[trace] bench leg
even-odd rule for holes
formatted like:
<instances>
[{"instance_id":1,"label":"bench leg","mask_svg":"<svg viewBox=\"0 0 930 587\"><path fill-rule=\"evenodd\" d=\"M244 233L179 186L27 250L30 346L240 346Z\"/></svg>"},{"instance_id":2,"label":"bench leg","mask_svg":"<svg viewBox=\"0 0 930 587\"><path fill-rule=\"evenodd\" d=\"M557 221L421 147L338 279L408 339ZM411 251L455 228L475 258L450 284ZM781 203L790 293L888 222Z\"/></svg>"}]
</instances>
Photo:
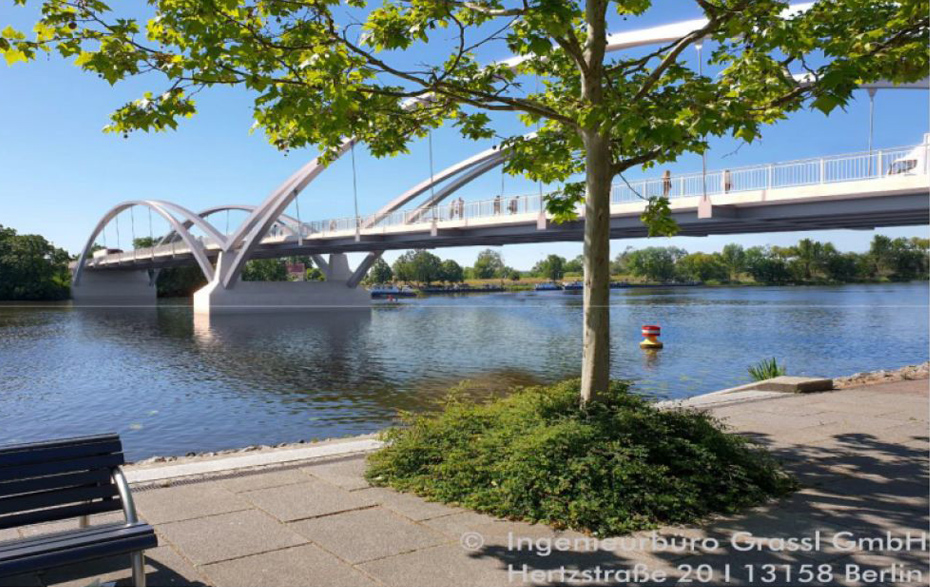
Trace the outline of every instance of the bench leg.
<instances>
[{"instance_id":1,"label":"bench leg","mask_svg":"<svg viewBox=\"0 0 930 587\"><path fill-rule=\"evenodd\" d=\"M140 551L131 554L132 571L132 575L134 587L146 587L145 564L144 553Z\"/></svg>"}]
</instances>

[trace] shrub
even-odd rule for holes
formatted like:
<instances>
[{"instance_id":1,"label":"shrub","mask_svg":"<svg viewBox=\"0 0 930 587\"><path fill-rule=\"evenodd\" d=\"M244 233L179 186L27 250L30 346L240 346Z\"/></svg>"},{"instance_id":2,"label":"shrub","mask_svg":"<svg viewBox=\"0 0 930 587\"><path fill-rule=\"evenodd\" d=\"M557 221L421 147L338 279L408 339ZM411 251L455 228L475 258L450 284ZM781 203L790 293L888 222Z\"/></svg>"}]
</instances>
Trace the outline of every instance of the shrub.
<instances>
[{"instance_id":1,"label":"shrub","mask_svg":"<svg viewBox=\"0 0 930 587\"><path fill-rule=\"evenodd\" d=\"M691 523L711 513L734 511L791 490L795 486L768 454L742 437L726 433L719 422L704 413L679 409L662 411L642 397L629 393L627 384L615 381L603 401L579 406L579 381L574 380L547 387L523 388L506 397L479 404L454 393L438 413L405 416L406 425L384 432L387 447L369 457L368 480L377 485L387 485L434 500L458 505L498 516L593 532L602 535L634 531L668 523Z\"/></svg>"},{"instance_id":2,"label":"shrub","mask_svg":"<svg viewBox=\"0 0 930 587\"><path fill-rule=\"evenodd\" d=\"M748 372L754 381L761 381L772 378L785 375L786 371L784 365L779 365L774 357L770 359L765 359L755 364L748 367Z\"/></svg>"}]
</instances>

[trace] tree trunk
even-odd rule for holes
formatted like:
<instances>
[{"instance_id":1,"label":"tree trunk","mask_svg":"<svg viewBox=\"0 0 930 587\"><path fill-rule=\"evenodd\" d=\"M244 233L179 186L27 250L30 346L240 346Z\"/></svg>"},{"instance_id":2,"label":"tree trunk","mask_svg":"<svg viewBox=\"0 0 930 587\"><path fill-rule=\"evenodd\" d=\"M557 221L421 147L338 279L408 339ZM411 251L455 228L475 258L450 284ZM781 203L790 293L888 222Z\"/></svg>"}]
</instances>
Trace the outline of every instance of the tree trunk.
<instances>
[{"instance_id":1,"label":"tree trunk","mask_svg":"<svg viewBox=\"0 0 930 587\"><path fill-rule=\"evenodd\" d=\"M581 395L582 404L596 400L607 390L609 383L610 342L609 331L609 221L610 191L612 156L609 139L600 130L601 122L594 122L580 131L586 150L586 181L584 249L583 334L583 353ZM606 44L606 0L587 0L585 4L585 17L588 33L584 46L581 89L583 101L590 107L600 106L603 102L604 59Z\"/></svg>"},{"instance_id":2,"label":"tree trunk","mask_svg":"<svg viewBox=\"0 0 930 587\"><path fill-rule=\"evenodd\" d=\"M609 216L611 175L610 171L611 157L608 140L595 131L585 131L583 135L586 151L586 185L584 234L583 353L581 394L582 402L597 400L599 395L607 390L609 382L610 345L609 328L609 286L610 276L609 263L610 253Z\"/></svg>"}]
</instances>

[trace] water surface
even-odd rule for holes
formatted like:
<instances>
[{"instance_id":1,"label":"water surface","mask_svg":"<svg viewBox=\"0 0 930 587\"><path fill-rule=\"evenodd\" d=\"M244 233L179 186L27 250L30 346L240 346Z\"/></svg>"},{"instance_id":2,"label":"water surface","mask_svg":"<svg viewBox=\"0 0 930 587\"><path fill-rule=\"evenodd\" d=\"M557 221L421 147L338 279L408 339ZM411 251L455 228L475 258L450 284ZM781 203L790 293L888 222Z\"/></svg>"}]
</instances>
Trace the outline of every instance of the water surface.
<instances>
[{"instance_id":1,"label":"water surface","mask_svg":"<svg viewBox=\"0 0 930 587\"><path fill-rule=\"evenodd\" d=\"M122 433L130 459L363 433L377 430L395 421L398 410L424 410L459 380L472 379L489 389L562 379L577 374L580 362L581 296L573 292L529 292L434 297L377 305L371 311L321 312L229 316L200 320L186 307L117 310L77 309L59 305L38 306L0 305L0 443L109 431ZM634 380L637 391L660 398L680 398L747 382L746 365L772 355L787 364L790 374L834 376L928 361L928 289L926 283L824 287L665 288L618 290L611 293L612 376ZM661 324L665 350L647 353L638 348L642 324Z\"/></svg>"}]
</instances>

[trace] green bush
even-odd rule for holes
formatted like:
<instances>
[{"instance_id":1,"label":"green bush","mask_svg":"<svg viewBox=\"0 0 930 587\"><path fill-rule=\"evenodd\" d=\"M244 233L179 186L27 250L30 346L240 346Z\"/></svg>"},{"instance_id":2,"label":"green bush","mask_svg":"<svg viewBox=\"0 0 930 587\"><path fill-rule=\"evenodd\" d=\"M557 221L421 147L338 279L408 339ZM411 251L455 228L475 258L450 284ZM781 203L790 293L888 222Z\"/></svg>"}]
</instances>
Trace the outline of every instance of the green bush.
<instances>
[{"instance_id":1,"label":"green bush","mask_svg":"<svg viewBox=\"0 0 930 587\"><path fill-rule=\"evenodd\" d=\"M784 365L779 365L775 357L769 359L765 359L755 364L748 367L748 373L754 381L761 381L785 375L786 370Z\"/></svg>"},{"instance_id":2,"label":"green bush","mask_svg":"<svg viewBox=\"0 0 930 587\"><path fill-rule=\"evenodd\" d=\"M794 483L765 452L740 436L726 433L719 422L705 414L686 410L659 410L645 398L629 393L627 383L614 382L605 400L580 407L578 380L545 387L523 388L506 397L479 404L454 393L438 413L405 416L405 426L390 429L382 435L389 445L369 457L368 479L375 485L386 485L433 500L454 504L506 518L527 520L604 535L641 530L667 523L689 523L715 512L731 512L794 489Z\"/></svg>"}]
</instances>

